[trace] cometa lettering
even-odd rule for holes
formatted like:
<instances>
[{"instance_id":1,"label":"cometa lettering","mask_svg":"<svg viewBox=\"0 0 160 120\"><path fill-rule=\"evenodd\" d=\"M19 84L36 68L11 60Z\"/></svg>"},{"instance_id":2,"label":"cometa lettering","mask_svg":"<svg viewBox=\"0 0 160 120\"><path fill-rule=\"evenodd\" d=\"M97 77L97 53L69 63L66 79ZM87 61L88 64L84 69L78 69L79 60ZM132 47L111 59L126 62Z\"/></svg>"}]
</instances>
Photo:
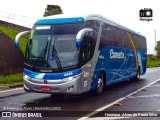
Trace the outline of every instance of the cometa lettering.
<instances>
[{"instance_id":1,"label":"cometa lettering","mask_svg":"<svg viewBox=\"0 0 160 120\"><path fill-rule=\"evenodd\" d=\"M111 49L110 52L110 58L112 59L116 58L120 59L124 59L124 54L121 50L121 52L116 52L112 50L114 49Z\"/></svg>"}]
</instances>

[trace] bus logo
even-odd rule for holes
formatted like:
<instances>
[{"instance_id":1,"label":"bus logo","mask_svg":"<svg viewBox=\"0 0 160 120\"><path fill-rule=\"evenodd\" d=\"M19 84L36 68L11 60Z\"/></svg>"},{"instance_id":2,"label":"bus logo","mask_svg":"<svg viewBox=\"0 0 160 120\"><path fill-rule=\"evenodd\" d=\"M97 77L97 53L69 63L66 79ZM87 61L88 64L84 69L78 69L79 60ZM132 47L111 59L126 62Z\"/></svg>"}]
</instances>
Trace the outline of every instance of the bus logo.
<instances>
[{"instance_id":1,"label":"bus logo","mask_svg":"<svg viewBox=\"0 0 160 120\"><path fill-rule=\"evenodd\" d=\"M69 73L65 73L64 76L64 77L73 75L73 72L67 72Z\"/></svg>"},{"instance_id":2,"label":"bus logo","mask_svg":"<svg viewBox=\"0 0 160 120\"><path fill-rule=\"evenodd\" d=\"M120 59L124 59L124 54L121 50L121 52L116 52L112 50L114 49L111 49L110 52L110 58L112 59L116 58Z\"/></svg>"},{"instance_id":3,"label":"bus logo","mask_svg":"<svg viewBox=\"0 0 160 120\"><path fill-rule=\"evenodd\" d=\"M2 117L11 117L11 112L2 112Z\"/></svg>"},{"instance_id":4,"label":"bus logo","mask_svg":"<svg viewBox=\"0 0 160 120\"><path fill-rule=\"evenodd\" d=\"M104 56L103 55L99 55L99 59L104 59Z\"/></svg>"}]
</instances>

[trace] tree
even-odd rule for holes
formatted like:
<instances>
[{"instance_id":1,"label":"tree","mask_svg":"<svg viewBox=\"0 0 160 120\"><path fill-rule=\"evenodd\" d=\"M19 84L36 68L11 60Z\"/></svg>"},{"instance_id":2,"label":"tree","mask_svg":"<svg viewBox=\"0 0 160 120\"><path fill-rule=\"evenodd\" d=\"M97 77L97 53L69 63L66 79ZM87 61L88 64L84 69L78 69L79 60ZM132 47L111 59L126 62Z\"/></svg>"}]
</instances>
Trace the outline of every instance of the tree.
<instances>
[{"instance_id":1,"label":"tree","mask_svg":"<svg viewBox=\"0 0 160 120\"><path fill-rule=\"evenodd\" d=\"M47 5L47 8L45 8L45 11L43 16L45 17L46 16L56 15L59 14L63 14L62 11L61 7L57 5Z\"/></svg>"},{"instance_id":2,"label":"tree","mask_svg":"<svg viewBox=\"0 0 160 120\"><path fill-rule=\"evenodd\" d=\"M157 41L157 45L156 45L155 49L157 52L157 56L160 56L160 41Z\"/></svg>"}]
</instances>

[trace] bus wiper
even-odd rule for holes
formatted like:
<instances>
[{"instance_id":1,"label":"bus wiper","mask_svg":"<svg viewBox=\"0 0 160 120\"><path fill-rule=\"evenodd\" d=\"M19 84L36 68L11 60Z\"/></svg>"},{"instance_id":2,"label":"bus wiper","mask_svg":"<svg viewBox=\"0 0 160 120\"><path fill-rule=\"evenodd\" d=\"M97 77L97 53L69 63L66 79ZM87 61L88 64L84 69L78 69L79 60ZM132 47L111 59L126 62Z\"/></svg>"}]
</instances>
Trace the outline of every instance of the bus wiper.
<instances>
[{"instance_id":1,"label":"bus wiper","mask_svg":"<svg viewBox=\"0 0 160 120\"><path fill-rule=\"evenodd\" d=\"M57 65L60 71L61 69L62 71L62 66L58 56L57 51L54 46L53 44L52 53L54 55Z\"/></svg>"},{"instance_id":2,"label":"bus wiper","mask_svg":"<svg viewBox=\"0 0 160 120\"><path fill-rule=\"evenodd\" d=\"M47 48L43 49L35 62L32 68L36 68L35 67L40 60L41 59L45 58L46 53L47 51L48 43L47 41L46 47Z\"/></svg>"}]
</instances>

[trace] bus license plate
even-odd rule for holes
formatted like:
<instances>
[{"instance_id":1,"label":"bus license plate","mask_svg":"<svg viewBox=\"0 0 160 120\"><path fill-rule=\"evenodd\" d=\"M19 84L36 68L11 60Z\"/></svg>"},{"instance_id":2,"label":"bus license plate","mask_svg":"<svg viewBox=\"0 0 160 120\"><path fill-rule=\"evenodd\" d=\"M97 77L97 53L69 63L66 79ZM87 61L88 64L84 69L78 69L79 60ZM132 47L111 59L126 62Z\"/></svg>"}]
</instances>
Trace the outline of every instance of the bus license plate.
<instances>
[{"instance_id":1,"label":"bus license plate","mask_svg":"<svg viewBox=\"0 0 160 120\"><path fill-rule=\"evenodd\" d=\"M41 86L41 88L39 88L43 91L51 91L51 87L47 86Z\"/></svg>"}]
</instances>

